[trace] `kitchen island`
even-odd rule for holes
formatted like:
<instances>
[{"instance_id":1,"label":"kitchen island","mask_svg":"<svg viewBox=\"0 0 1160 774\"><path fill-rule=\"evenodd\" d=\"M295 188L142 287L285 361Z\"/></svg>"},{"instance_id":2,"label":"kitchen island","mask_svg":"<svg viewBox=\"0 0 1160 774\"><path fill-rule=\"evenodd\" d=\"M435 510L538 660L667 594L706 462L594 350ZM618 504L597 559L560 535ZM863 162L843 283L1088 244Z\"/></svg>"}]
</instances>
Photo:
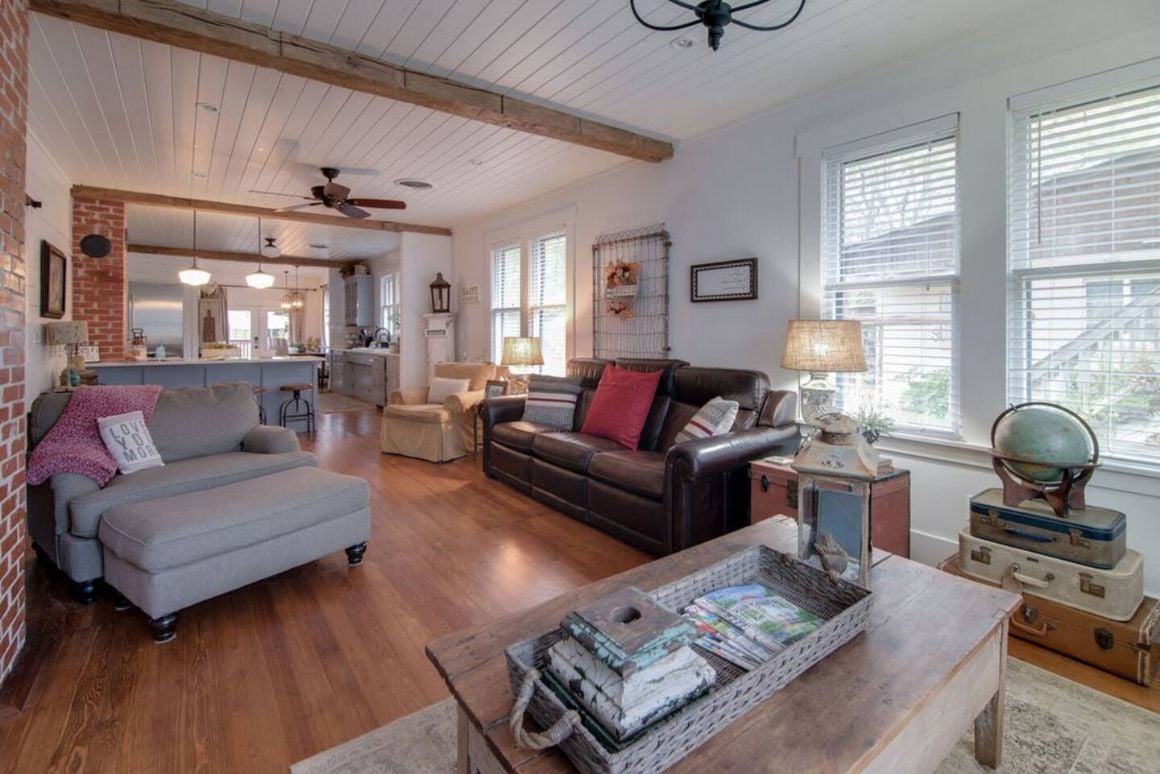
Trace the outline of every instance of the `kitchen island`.
<instances>
[{"instance_id":1,"label":"kitchen island","mask_svg":"<svg viewBox=\"0 0 1160 774\"><path fill-rule=\"evenodd\" d=\"M295 356L263 359L175 359L89 363L87 367L98 374L100 385L160 385L167 389L208 386L224 382L244 382L266 388L260 399L269 423L276 423L281 402L291 396L278 390L284 384L310 384L313 389L311 393L303 396L317 405L318 369L325 359L320 356Z\"/></svg>"}]
</instances>

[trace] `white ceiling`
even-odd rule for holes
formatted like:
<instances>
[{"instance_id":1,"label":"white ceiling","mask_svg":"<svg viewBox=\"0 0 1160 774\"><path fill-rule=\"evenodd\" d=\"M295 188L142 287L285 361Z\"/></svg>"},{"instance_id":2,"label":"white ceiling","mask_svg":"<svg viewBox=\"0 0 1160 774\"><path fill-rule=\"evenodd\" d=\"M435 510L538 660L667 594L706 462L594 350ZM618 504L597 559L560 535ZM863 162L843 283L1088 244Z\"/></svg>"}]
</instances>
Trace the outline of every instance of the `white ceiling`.
<instances>
[{"instance_id":1,"label":"white ceiling","mask_svg":"<svg viewBox=\"0 0 1160 774\"><path fill-rule=\"evenodd\" d=\"M249 189L298 194L323 181L313 168L326 164L349 170L339 179L358 196L406 199L407 211L375 211L374 217L443 226L509 206L626 162L616 155L516 132L239 63L105 32L34 13L31 32L30 127L75 183L270 206L293 203L282 197L249 193ZM635 23L626 0L192 0L188 3L388 60L565 108L678 142L927 51L1039 0L808 0L802 18L782 32L761 33L730 26L718 53L707 49L702 26L682 32L652 32ZM311 242L331 244L334 257L368 257L382 252L382 235L373 232L277 223L287 253ZM131 240L177 242L181 214L135 206L128 217ZM234 219L206 217L205 244L245 250L257 237ZM663 0L640 0L639 7L648 19L669 24L689 14ZM744 15L758 24L785 17L797 0L779 0ZM436 188L423 192L399 188L393 181L405 177L428 179ZM682 51L668 44L684 34L696 43ZM216 114L197 107L200 102L218 107Z\"/></svg>"}]
</instances>

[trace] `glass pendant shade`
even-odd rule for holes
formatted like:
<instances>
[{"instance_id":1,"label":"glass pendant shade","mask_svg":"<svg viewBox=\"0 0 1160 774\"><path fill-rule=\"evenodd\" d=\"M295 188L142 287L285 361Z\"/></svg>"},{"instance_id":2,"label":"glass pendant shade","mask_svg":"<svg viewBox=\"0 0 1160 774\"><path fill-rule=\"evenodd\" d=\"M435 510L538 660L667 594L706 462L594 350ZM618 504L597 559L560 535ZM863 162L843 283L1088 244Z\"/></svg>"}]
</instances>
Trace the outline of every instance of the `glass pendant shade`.
<instances>
[{"instance_id":1,"label":"glass pendant shade","mask_svg":"<svg viewBox=\"0 0 1160 774\"><path fill-rule=\"evenodd\" d=\"M195 259L193 266L179 272L179 279L184 284L192 286L202 286L206 284L210 281L211 277L210 273L198 267Z\"/></svg>"},{"instance_id":2,"label":"glass pendant shade","mask_svg":"<svg viewBox=\"0 0 1160 774\"><path fill-rule=\"evenodd\" d=\"M263 271L259 264L258 270L246 276L246 282L248 286L257 289L267 289L273 287L276 278L272 275Z\"/></svg>"}]
</instances>

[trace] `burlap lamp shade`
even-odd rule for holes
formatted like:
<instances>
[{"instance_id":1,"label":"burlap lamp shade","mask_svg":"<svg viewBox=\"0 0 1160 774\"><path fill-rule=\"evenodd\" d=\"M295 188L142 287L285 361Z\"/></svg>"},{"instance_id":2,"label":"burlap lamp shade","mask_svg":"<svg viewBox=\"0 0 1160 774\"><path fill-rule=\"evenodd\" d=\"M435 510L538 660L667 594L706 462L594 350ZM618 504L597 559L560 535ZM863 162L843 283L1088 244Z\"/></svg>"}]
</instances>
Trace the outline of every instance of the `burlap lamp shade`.
<instances>
[{"instance_id":1,"label":"burlap lamp shade","mask_svg":"<svg viewBox=\"0 0 1160 774\"><path fill-rule=\"evenodd\" d=\"M851 320L790 320L785 349L781 362L782 368L810 372L810 381L802 386L802 415L807 423L814 424L819 417L832 411L834 387L827 377L829 373L865 372L866 368L860 322Z\"/></svg>"}]
</instances>

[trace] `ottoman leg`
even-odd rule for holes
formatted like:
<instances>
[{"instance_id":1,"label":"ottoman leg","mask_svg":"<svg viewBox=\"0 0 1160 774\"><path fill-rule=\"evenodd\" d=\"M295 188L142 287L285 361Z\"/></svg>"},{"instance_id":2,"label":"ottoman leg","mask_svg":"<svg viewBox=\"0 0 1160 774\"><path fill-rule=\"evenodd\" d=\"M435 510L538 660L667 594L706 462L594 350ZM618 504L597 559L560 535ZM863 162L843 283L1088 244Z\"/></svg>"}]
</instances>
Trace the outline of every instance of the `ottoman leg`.
<instances>
[{"instance_id":1,"label":"ottoman leg","mask_svg":"<svg viewBox=\"0 0 1160 774\"><path fill-rule=\"evenodd\" d=\"M348 559L349 566L356 566L362 563L367 546L366 542L363 542L349 547L345 549Z\"/></svg>"},{"instance_id":2,"label":"ottoman leg","mask_svg":"<svg viewBox=\"0 0 1160 774\"><path fill-rule=\"evenodd\" d=\"M132 609L134 606L131 601L115 588L108 586L112 597L113 610L116 612L123 612Z\"/></svg>"},{"instance_id":3,"label":"ottoman leg","mask_svg":"<svg viewBox=\"0 0 1160 774\"><path fill-rule=\"evenodd\" d=\"M161 644L171 641L176 635L177 613L172 613L154 619L150 619L149 624L154 633L154 643Z\"/></svg>"},{"instance_id":4,"label":"ottoman leg","mask_svg":"<svg viewBox=\"0 0 1160 774\"><path fill-rule=\"evenodd\" d=\"M85 581L73 582L72 588L74 599L82 605L89 605L95 601L97 593L96 580L91 579Z\"/></svg>"}]
</instances>

